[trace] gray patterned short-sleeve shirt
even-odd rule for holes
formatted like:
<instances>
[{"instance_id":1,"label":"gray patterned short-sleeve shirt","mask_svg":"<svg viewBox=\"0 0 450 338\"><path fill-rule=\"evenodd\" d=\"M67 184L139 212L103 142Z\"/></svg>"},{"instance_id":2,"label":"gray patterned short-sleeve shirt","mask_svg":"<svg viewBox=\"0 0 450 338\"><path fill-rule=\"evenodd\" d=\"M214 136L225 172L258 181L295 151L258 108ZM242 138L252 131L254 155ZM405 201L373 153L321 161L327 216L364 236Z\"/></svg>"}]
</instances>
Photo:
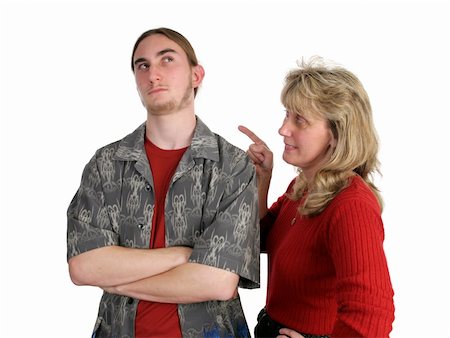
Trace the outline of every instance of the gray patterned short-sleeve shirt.
<instances>
[{"instance_id":1,"label":"gray patterned short-sleeve shirt","mask_svg":"<svg viewBox=\"0 0 450 338\"><path fill-rule=\"evenodd\" d=\"M165 203L166 247L180 245L192 247L191 262L204 264L234 272L240 276L239 287L254 288L259 287L259 235L257 185L254 167L244 151L232 145L218 135L211 132L198 117L192 142L180 161L171 182ZM134 248L149 249L154 204L153 179L144 146L145 123L121 140L99 149L84 169L80 186L68 209L67 259L89 250L112 245ZM237 298L229 301L213 301L191 304L177 305L183 337L250 337L240 300ZM138 300L105 292L102 297L94 331L95 337L134 337L134 324Z\"/></svg>"}]
</instances>

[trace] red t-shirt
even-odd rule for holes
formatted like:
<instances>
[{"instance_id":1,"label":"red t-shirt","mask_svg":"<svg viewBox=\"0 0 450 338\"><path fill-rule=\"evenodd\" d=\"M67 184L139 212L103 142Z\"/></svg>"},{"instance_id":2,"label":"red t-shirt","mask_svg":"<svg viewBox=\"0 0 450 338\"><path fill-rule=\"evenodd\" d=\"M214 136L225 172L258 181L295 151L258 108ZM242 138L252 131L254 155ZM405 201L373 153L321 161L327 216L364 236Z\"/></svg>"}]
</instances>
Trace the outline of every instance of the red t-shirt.
<instances>
[{"instance_id":1,"label":"red t-shirt","mask_svg":"<svg viewBox=\"0 0 450 338\"><path fill-rule=\"evenodd\" d=\"M146 138L144 143L147 156L152 171L155 195L155 202L150 241L150 249L165 247L165 219L164 215L165 199L169 185L179 161L187 148L172 150L164 150L159 148L153 144ZM142 337L182 337L178 314L178 305L176 304L151 302L147 301L140 301L138 305L135 323L135 335L137 338Z\"/></svg>"}]
</instances>

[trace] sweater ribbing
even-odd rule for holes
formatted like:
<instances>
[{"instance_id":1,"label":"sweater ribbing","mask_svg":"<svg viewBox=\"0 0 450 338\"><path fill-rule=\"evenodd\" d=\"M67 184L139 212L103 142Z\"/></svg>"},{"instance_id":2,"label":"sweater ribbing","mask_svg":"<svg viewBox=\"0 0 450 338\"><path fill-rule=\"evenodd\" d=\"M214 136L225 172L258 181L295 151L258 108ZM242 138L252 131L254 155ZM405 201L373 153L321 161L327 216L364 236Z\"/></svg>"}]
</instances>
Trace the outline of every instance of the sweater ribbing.
<instances>
[{"instance_id":1,"label":"sweater ribbing","mask_svg":"<svg viewBox=\"0 0 450 338\"><path fill-rule=\"evenodd\" d=\"M374 194L361 178L356 176L346 188L338 194L321 214L311 217L300 216L297 211L300 202L291 200L284 194L272 206L268 214L261 222L262 250L267 250L269 267L266 310L273 319L299 332L314 334L325 334L334 337L388 337L394 317L393 292L383 247L384 233L380 208ZM295 217L295 224L290 224Z\"/></svg>"}]
</instances>

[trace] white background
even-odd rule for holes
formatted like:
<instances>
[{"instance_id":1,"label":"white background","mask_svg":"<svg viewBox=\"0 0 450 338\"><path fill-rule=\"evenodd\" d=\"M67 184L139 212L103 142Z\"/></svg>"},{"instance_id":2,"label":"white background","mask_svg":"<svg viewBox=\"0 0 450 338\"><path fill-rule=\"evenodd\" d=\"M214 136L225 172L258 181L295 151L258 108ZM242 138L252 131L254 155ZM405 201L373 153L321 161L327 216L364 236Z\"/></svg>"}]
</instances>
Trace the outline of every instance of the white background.
<instances>
[{"instance_id":1,"label":"white background","mask_svg":"<svg viewBox=\"0 0 450 338\"><path fill-rule=\"evenodd\" d=\"M277 131L283 117L279 96L285 74L303 56L320 55L344 65L358 76L369 93L381 142L380 156L383 176L376 179L385 199L385 247L395 292L396 316L392 337L449 337L449 224L449 95L449 2L425 1L253 1L158 1L1 1L0 10L1 57L0 126L0 194L1 306L0 337L89 337L95 320L100 294L98 288L74 286L69 279L66 261L66 209L80 182L82 169L97 148L123 137L145 120L146 114L139 100L130 68L130 54L136 38L146 29L164 26L180 31L191 41L207 74L197 99L196 112L211 128L245 150L250 142L236 130L238 124L248 125L269 144L275 155L275 171L270 193L270 203L283 192L296 171L281 160L282 143ZM265 300L266 259L262 258L262 289L240 292L249 325L253 329L256 315Z\"/></svg>"}]
</instances>

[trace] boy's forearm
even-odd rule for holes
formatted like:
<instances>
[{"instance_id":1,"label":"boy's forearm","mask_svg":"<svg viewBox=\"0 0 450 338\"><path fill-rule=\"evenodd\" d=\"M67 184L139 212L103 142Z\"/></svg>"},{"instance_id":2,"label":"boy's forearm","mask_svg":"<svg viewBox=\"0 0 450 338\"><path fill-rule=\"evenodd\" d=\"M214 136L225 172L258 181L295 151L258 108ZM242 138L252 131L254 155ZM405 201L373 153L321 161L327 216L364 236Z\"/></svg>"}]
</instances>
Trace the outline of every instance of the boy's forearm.
<instances>
[{"instance_id":1,"label":"boy's forearm","mask_svg":"<svg viewBox=\"0 0 450 338\"><path fill-rule=\"evenodd\" d=\"M111 288L104 288L105 291L147 301L180 304L202 302L212 300L217 300L222 301L234 298L237 294L237 289L239 278L237 274L218 268L196 263L186 263L164 273L135 282Z\"/></svg>"},{"instance_id":2,"label":"boy's forearm","mask_svg":"<svg viewBox=\"0 0 450 338\"><path fill-rule=\"evenodd\" d=\"M191 253L192 249L185 247L175 247L156 249L139 249L116 246L109 246L102 248L91 250L74 257L69 260L69 270L72 281L78 285L89 285L103 287L120 285L137 281L147 277L153 276L169 270L181 264L186 263Z\"/></svg>"}]
</instances>

